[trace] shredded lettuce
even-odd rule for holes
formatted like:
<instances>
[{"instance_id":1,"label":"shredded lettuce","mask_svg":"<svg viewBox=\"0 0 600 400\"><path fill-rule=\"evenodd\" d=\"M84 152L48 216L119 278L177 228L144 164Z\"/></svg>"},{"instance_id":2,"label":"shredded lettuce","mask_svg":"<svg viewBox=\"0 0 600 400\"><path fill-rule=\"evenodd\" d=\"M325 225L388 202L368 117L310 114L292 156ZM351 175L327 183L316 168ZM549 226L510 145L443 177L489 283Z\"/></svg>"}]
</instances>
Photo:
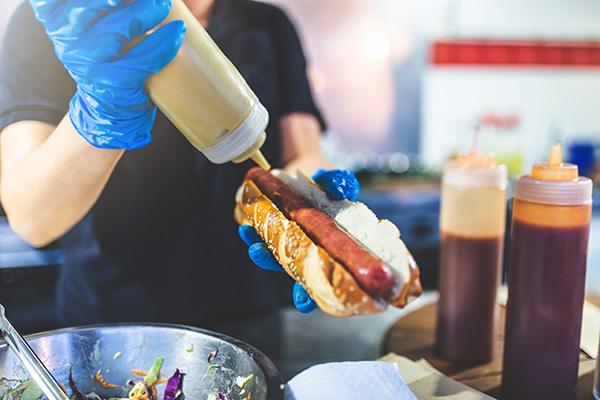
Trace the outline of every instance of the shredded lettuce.
<instances>
[{"instance_id":1,"label":"shredded lettuce","mask_svg":"<svg viewBox=\"0 0 600 400\"><path fill-rule=\"evenodd\" d=\"M207 370L205 374L202 379L203 380L207 377L210 371L217 368L221 368L221 366L219 365L210 365Z\"/></svg>"},{"instance_id":2,"label":"shredded lettuce","mask_svg":"<svg viewBox=\"0 0 600 400\"><path fill-rule=\"evenodd\" d=\"M145 381L146 385L151 386L158 378L159 373L163 363L163 357L157 357L153 365L149 371L145 379Z\"/></svg>"},{"instance_id":3,"label":"shredded lettuce","mask_svg":"<svg viewBox=\"0 0 600 400\"><path fill-rule=\"evenodd\" d=\"M39 387L33 380L34 379L30 379L20 383L17 387L7 392L2 398L2 400L16 399L23 400L39 400L43 396L43 392Z\"/></svg>"},{"instance_id":4,"label":"shredded lettuce","mask_svg":"<svg viewBox=\"0 0 600 400\"><path fill-rule=\"evenodd\" d=\"M20 400L36 400L40 399L43 395L42 391L37 384L33 381L31 381L31 382L24 390L20 398Z\"/></svg>"}]
</instances>

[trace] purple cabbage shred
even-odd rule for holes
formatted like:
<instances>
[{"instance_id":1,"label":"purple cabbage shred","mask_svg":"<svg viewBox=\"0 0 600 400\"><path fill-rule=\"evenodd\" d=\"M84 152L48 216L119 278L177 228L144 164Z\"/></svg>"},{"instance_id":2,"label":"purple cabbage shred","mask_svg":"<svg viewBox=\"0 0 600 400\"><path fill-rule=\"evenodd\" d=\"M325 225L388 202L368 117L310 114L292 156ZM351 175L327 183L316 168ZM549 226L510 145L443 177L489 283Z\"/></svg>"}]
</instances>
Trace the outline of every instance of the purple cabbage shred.
<instances>
[{"instance_id":1,"label":"purple cabbage shred","mask_svg":"<svg viewBox=\"0 0 600 400\"><path fill-rule=\"evenodd\" d=\"M154 392L152 389L152 385L149 386L143 381L145 393L148 395L148 399L151 400L156 400L158 399L154 396Z\"/></svg>"},{"instance_id":2,"label":"purple cabbage shred","mask_svg":"<svg viewBox=\"0 0 600 400\"><path fill-rule=\"evenodd\" d=\"M78 389L76 386L72 377L72 370L70 370L69 375L69 385L72 391L75 398L75 400L88 400Z\"/></svg>"},{"instance_id":3,"label":"purple cabbage shred","mask_svg":"<svg viewBox=\"0 0 600 400\"><path fill-rule=\"evenodd\" d=\"M217 347L215 347L215 350L209 353L207 360L209 364L211 360L211 359L217 356L219 351Z\"/></svg>"},{"instance_id":4,"label":"purple cabbage shred","mask_svg":"<svg viewBox=\"0 0 600 400\"><path fill-rule=\"evenodd\" d=\"M176 400L177 392L181 385L183 376L177 368L175 373L168 379L164 394L164 400Z\"/></svg>"}]
</instances>

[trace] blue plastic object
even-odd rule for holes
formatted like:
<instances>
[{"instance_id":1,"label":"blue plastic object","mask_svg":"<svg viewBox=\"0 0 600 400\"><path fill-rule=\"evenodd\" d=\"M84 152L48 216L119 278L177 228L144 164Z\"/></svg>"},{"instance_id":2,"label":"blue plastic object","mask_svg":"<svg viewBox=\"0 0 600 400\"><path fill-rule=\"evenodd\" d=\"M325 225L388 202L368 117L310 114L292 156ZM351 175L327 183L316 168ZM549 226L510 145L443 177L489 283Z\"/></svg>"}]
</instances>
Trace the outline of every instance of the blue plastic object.
<instances>
[{"instance_id":1,"label":"blue plastic object","mask_svg":"<svg viewBox=\"0 0 600 400\"><path fill-rule=\"evenodd\" d=\"M349 199L347 200L355 201L359 193L360 187L359 183L355 176L351 171L341 170L319 170L312 178L323 188L330 199L336 200ZM274 257L266 245L253 227L248 225L241 225L238 229L239 235L249 247L248 251L249 255L253 262L263 269L267 270L284 272L284 269ZM296 282L293 289L293 298L295 306L301 313L309 313L318 307L314 301L302 286Z\"/></svg>"},{"instance_id":2,"label":"blue plastic object","mask_svg":"<svg viewBox=\"0 0 600 400\"><path fill-rule=\"evenodd\" d=\"M239 234L245 243L249 245L248 253L252 261L262 269L281 272L285 272L283 268L277 261L269 250L268 247L262 240L254 228L248 225L241 225L238 229ZM303 313L308 313L316 309L317 305L304 288L304 287L296 282L294 285L292 294L294 303L297 309Z\"/></svg>"},{"instance_id":3,"label":"blue plastic object","mask_svg":"<svg viewBox=\"0 0 600 400\"><path fill-rule=\"evenodd\" d=\"M293 289L293 299L295 307L301 312L306 314L312 312L318 307L316 303L303 287L303 286L296 282L295 283Z\"/></svg>"},{"instance_id":4,"label":"blue plastic object","mask_svg":"<svg viewBox=\"0 0 600 400\"><path fill-rule=\"evenodd\" d=\"M313 176L313 180L324 189L328 197L332 200L338 200L347 199L351 201L356 201L360 190L360 185L353 172L345 170L328 170L330 171L320 170Z\"/></svg>"},{"instance_id":5,"label":"blue plastic object","mask_svg":"<svg viewBox=\"0 0 600 400\"><path fill-rule=\"evenodd\" d=\"M169 14L171 7L171 0L66 0L29 0L37 18L45 27L46 33L52 42L57 56L77 84L77 91L70 103L69 116L78 133L96 147L114 149L130 149L142 147L151 140L150 131L153 126L156 108L144 91L145 80L168 64L176 55L185 35L185 24L181 21L174 21L147 36L127 53L125 47L130 41L147 33Z\"/></svg>"}]
</instances>

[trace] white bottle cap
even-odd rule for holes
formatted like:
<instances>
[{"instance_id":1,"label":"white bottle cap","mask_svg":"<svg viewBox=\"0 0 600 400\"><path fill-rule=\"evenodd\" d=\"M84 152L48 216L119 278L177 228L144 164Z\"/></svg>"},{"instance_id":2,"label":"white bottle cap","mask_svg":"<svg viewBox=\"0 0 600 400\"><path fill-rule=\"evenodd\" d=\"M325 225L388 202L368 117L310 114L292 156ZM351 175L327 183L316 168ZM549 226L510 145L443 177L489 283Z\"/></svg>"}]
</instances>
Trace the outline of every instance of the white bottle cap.
<instances>
[{"instance_id":1,"label":"white bottle cap","mask_svg":"<svg viewBox=\"0 0 600 400\"><path fill-rule=\"evenodd\" d=\"M566 205L584 205L591 204L592 198L593 183L590 178L578 176L578 168L575 164L562 163L562 153L561 144L552 146L549 158L547 163L533 164L531 174L519 177L516 182L514 197L519 200L530 202L543 204Z\"/></svg>"},{"instance_id":2,"label":"white bottle cap","mask_svg":"<svg viewBox=\"0 0 600 400\"><path fill-rule=\"evenodd\" d=\"M534 179L528 175L523 175L516 180L514 199L541 204L562 205L586 205L592 203L592 198L593 184L590 178L584 177L580 177L571 181L551 181Z\"/></svg>"},{"instance_id":3,"label":"white bottle cap","mask_svg":"<svg viewBox=\"0 0 600 400\"><path fill-rule=\"evenodd\" d=\"M492 164L487 166L474 166L457 162L448 162L443 173L443 183L455 186L474 187L497 187L503 189L507 187L507 168L503 165Z\"/></svg>"},{"instance_id":4,"label":"white bottle cap","mask_svg":"<svg viewBox=\"0 0 600 400\"><path fill-rule=\"evenodd\" d=\"M260 102L256 102L252 108L249 114L236 129L211 146L199 149L212 163L219 164L228 162L238 157L243 153L257 141L265 130L269 119L268 112Z\"/></svg>"}]
</instances>

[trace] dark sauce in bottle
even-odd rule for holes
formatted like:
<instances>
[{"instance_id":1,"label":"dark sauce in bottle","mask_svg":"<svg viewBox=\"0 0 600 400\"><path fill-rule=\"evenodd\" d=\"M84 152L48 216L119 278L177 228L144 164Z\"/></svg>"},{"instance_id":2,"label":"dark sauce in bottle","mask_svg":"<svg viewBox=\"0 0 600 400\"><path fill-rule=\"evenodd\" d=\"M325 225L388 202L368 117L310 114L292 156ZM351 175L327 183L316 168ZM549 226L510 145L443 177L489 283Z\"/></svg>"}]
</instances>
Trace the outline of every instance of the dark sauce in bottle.
<instances>
[{"instance_id":1,"label":"dark sauce in bottle","mask_svg":"<svg viewBox=\"0 0 600 400\"><path fill-rule=\"evenodd\" d=\"M444 265L440 270L439 284L440 298L436 334L437 349L443 357L468 362L481 362L490 360L493 356L495 339L497 332L499 306L496 299L497 289L499 285L504 237L479 238L475 237L464 237L441 232L441 259Z\"/></svg>"},{"instance_id":2,"label":"dark sauce in bottle","mask_svg":"<svg viewBox=\"0 0 600 400\"><path fill-rule=\"evenodd\" d=\"M512 228L509 275L510 294L507 306L503 383L505 393L512 399L551 399L564 400L576 398L582 313L584 300L586 263L589 226L564 227L542 226L514 220Z\"/></svg>"}]
</instances>

